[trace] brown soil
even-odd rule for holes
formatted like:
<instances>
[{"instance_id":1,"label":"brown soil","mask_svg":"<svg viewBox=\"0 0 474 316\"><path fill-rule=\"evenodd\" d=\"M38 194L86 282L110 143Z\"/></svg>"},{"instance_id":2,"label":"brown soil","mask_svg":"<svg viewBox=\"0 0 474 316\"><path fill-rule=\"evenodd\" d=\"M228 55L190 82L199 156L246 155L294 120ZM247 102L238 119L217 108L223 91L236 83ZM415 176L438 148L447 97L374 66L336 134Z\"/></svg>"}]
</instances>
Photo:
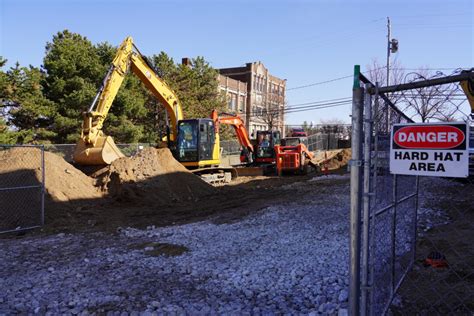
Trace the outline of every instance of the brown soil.
<instances>
[{"instance_id":1,"label":"brown soil","mask_svg":"<svg viewBox=\"0 0 474 316\"><path fill-rule=\"evenodd\" d=\"M173 157L169 149L165 148L158 149L154 148L147 148L135 156L130 158L126 157L114 161L106 173L102 175L100 182L102 186L103 191L108 193L111 197L121 202L129 202L134 204L149 205L168 205L172 203L187 201L199 201L200 198L215 193L215 189L197 176L191 173Z\"/></svg>"},{"instance_id":2,"label":"brown soil","mask_svg":"<svg viewBox=\"0 0 474 316\"><path fill-rule=\"evenodd\" d=\"M44 152L45 168L45 186L47 194L46 199L46 203L55 202L67 202L76 200L99 199L104 195L94 185L94 180L87 176L56 154ZM41 151L36 148L17 148L0 151L0 163L1 187L11 187L33 185L39 185L42 178L41 170Z\"/></svg>"},{"instance_id":3,"label":"brown soil","mask_svg":"<svg viewBox=\"0 0 474 316\"><path fill-rule=\"evenodd\" d=\"M312 159L312 162L320 166L323 171L324 169L324 162L327 161L328 170L336 170L345 167L348 163L351 158L351 149L338 149L336 150L332 150L320 152Z\"/></svg>"},{"instance_id":4,"label":"brown soil","mask_svg":"<svg viewBox=\"0 0 474 316\"><path fill-rule=\"evenodd\" d=\"M135 157L120 159L114 162L97 181L103 192L98 191L93 180L55 154L45 153L46 167L46 188L48 192L48 202L45 208L45 226L38 233L74 232L81 231L101 231L116 232L118 227L146 227L150 225L163 226L186 223L209 219L219 223L237 220L270 205L300 200L315 190L322 194L330 191L333 184L339 184L348 180L336 180L332 183L305 182L311 177L305 176L271 177L239 177L232 185L215 188L207 184L197 176L191 173L175 160L168 149L159 149L149 148ZM0 151L0 178L2 182L12 178L21 184L26 182L20 176L28 177L38 185L39 173L39 165L35 159L41 157L38 149ZM303 185L294 190L284 189L289 184L304 181ZM18 175L21 170L30 171L25 175ZM28 167L24 161L36 161Z\"/></svg>"},{"instance_id":5,"label":"brown soil","mask_svg":"<svg viewBox=\"0 0 474 316\"><path fill-rule=\"evenodd\" d=\"M144 243L134 244L129 246L129 248L134 249L144 249L146 255L153 256L159 256L163 255L168 256L179 256L186 252L190 250L184 246L167 243L149 242Z\"/></svg>"},{"instance_id":6,"label":"brown soil","mask_svg":"<svg viewBox=\"0 0 474 316\"><path fill-rule=\"evenodd\" d=\"M165 226L182 224L205 220L211 220L216 223L227 223L237 221L266 207L305 199L316 191L323 196L330 193L334 185L348 182L348 179L338 179L323 181L306 182L312 177L306 176L270 177L262 176L258 177L238 177L233 185L214 188L215 193L204 197L196 201L192 200L172 201L168 204L162 205L147 203L125 203L114 200L110 202L98 199L95 204L84 205L73 209L64 205L45 210L51 215L42 231L46 233L96 231L116 232L119 227L130 227L145 228L152 225L159 226ZM288 185L297 182L303 182L293 190L285 189Z\"/></svg>"}]
</instances>

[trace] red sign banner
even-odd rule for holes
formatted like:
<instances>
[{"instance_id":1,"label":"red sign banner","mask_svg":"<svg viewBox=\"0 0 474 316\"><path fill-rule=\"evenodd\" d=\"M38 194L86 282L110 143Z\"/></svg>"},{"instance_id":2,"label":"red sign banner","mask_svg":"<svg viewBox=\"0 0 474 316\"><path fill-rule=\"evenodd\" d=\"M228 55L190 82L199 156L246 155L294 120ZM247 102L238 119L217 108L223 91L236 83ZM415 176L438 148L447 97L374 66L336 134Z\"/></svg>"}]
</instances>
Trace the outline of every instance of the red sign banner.
<instances>
[{"instance_id":1,"label":"red sign banner","mask_svg":"<svg viewBox=\"0 0 474 316\"><path fill-rule=\"evenodd\" d=\"M455 126L443 125L431 125L419 126L406 126L397 130L394 135L394 142L402 148L411 149L449 149L457 147L464 142L465 138L464 132Z\"/></svg>"}]
</instances>

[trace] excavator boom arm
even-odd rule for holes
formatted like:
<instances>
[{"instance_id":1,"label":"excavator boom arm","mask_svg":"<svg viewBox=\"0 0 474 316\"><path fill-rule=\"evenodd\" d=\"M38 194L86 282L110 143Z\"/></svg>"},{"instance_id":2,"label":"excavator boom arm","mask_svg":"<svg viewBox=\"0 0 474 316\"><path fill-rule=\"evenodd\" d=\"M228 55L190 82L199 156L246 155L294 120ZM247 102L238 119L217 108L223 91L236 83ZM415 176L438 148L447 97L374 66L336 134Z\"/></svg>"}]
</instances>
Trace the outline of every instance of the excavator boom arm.
<instances>
[{"instance_id":1,"label":"excavator boom arm","mask_svg":"<svg viewBox=\"0 0 474 316\"><path fill-rule=\"evenodd\" d=\"M102 130L104 122L121 85L130 67L131 70L166 108L171 125L170 141L175 141L177 134L177 122L183 118L182 110L178 98L165 82L159 78L136 49L134 51L134 45L131 37L127 37L120 46L109 70L98 93L88 111L84 113L84 119L82 127L81 138L78 143L74 155L74 160L78 163L88 165L94 165L109 164L114 160L124 156L114 143L110 136L105 136Z\"/></svg>"},{"instance_id":2,"label":"excavator boom arm","mask_svg":"<svg viewBox=\"0 0 474 316\"><path fill-rule=\"evenodd\" d=\"M221 124L225 124L233 126L240 145L246 148L251 152L255 151L254 150L253 146L250 140L246 129L244 123L240 117L235 115L231 115L219 117L213 111L212 118L217 117L217 123L219 123L215 125Z\"/></svg>"},{"instance_id":3,"label":"excavator boom arm","mask_svg":"<svg viewBox=\"0 0 474 316\"><path fill-rule=\"evenodd\" d=\"M144 84L163 105L165 106L171 126L171 131L170 140L175 142L177 135L177 125L178 121L183 119L183 112L179 101L176 95L173 91L164 81L159 78L143 59L140 54L133 53L131 57L131 69L135 75L137 75Z\"/></svg>"}]
</instances>

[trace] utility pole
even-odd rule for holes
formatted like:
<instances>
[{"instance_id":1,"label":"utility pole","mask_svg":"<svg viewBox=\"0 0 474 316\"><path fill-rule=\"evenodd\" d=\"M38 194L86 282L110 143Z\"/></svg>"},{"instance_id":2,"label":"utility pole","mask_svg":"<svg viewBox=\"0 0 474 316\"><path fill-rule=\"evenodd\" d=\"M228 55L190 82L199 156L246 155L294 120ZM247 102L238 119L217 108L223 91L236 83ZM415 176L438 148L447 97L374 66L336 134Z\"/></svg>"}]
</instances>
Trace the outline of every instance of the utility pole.
<instances>
[{"instance_id":1,"label":"utility pole","mask_svg":"<svg viewBox=\"0 0 474 316\"><path fill-rule=\"evenodd\" d=\"M392 53L396 53L398 50L398 40L394 39L391 39L391 24L390 19L391 18L387 17L387 62L386 69L387 67L386 82L386 86L390 86L390 54ZM386 114L387 122L387 132L389 132L391 119L391 113L389 108L387 104L387 116Z\"/></svg>"},{"instance_id":2,"label":"utility pole","mask_svg":"<svg viewBox=\"0 0 474 316\"><path fill-rule=\"evenodd\" d=\"M389 17L387 17L387 62L386 66L387 70L387 74L386 85L389 86L390 84L390 55L391 53L395 53L397 52L399 47L398 40L396 39L391 39L391 22Z\"/></svg>"},{"instance_id":3,"label":"utility pole","mask_svg":"<svg viewBox=\"0 0 474 316\"><path fill-rule=\"evenodd\" d=\"M391 43L391 24L390 19L391 18L387 17L387 32L388 30L387 37L387 62L386 66L387 70L386 81L386 86L389 86L390 84L389 75L390 77L390 61Z\"/></svg>"}]
</instances>

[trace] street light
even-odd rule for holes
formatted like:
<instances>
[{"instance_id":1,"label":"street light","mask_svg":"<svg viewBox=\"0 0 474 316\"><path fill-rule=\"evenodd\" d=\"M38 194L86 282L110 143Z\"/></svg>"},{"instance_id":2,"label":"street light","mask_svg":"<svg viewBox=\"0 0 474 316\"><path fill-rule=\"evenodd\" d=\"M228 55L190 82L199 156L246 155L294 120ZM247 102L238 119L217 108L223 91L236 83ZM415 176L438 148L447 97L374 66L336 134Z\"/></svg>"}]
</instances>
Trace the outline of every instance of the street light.
<instances>
[{"instance_id":1,"label":"street light","mask_svg":"<svg viewBox=\"0 0 474 316\"><path fill-rule=\"evenodd\" d=\"M391 53L396 53L398 50L398 40L396 39L392 39L391 42Z\"/></svg>"}]
</instances>

